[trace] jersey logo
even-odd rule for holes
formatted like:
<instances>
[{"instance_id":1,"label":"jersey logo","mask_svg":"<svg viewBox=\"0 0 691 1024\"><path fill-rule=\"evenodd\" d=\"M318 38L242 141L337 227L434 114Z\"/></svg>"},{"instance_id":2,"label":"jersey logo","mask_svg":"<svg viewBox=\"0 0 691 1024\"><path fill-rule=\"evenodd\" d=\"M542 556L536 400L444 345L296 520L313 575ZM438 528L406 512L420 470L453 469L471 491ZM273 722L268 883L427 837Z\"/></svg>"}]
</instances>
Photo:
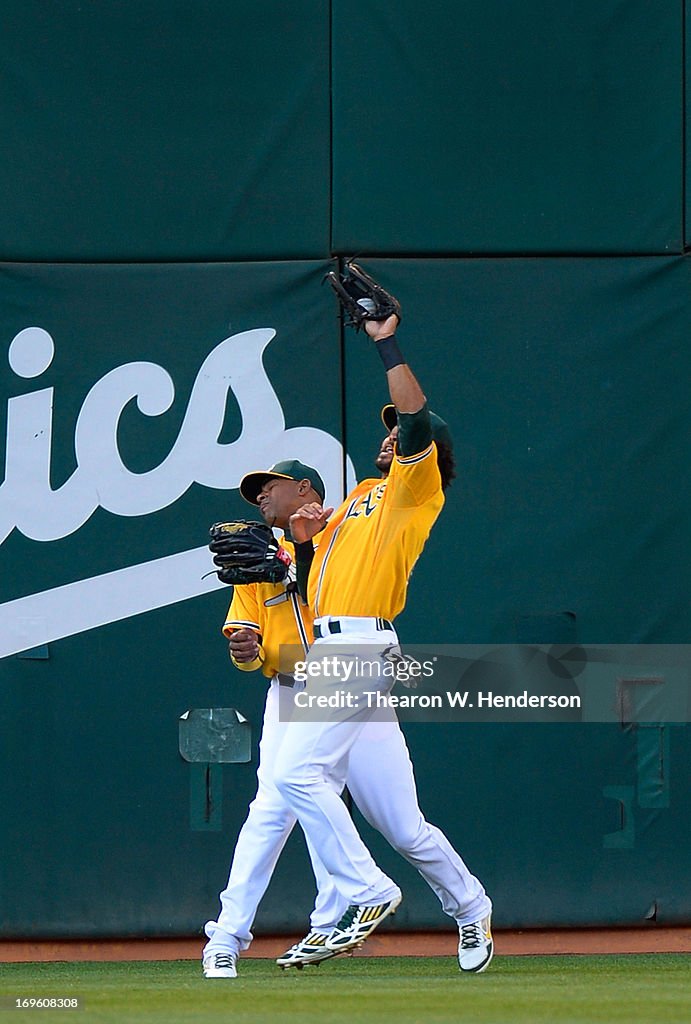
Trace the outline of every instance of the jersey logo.
<instances>
[{"instance_id":1,"label":"jersey logo","mask_svg":"<svg viewBox=\"0 0 691 1024\"><path fill-rule=\"evenodd\" d=\"M385 492L385 480L371 491L367 493L350 509L345 518L356 518L362 515L368 517L374 513L379 506Z\"/></svg>"}]
</instances>

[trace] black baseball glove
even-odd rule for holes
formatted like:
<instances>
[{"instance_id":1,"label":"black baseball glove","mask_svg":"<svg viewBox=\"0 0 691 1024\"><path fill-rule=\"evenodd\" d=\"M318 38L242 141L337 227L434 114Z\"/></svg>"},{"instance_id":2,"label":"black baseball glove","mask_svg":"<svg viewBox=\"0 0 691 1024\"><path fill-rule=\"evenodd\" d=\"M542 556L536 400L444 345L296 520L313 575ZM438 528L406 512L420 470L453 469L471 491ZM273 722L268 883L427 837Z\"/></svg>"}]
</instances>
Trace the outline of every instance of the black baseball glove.
<instances>
[{"instance_id":1,"label":"black baseball glove","mask_svg":"<svg viewBox=\"0 0 691 1024\"><path fill-rule=\"evenodd\" d=\"M401 320L401 308L398 300L381 286L356 263L350 261L345 264L343 273L329 272L326 276L336 295L347 318L346 325L355 327L359 332L367 321L383 321L395 313Z\"/></svg>"},{"instance_id":2,"label":"black baseball glove","mask_svg":"<svg viewBox=\"0 0 691 1024\"><path fill-rule=\"evenodd\" d=\"M292 560L290 554L278 544L271 529L263 522L241 521L213 524L209 531L211 538L209 548L212 553L217 575L222 582L231 585L240 585L259 582L280 583L286 578Z\"/></svg>"}]
</instances>

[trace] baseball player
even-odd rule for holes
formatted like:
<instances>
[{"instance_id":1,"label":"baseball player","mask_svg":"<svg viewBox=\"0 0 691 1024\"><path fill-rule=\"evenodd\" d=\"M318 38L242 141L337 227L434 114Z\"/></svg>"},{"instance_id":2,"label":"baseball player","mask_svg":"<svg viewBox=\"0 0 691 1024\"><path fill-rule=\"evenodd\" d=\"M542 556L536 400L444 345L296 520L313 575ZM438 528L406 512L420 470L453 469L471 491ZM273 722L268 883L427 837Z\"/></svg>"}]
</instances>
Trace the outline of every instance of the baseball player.
<instances>
[{"instance_id":1,"label":"baseball player","mask_svg":"<svg viewBox=\"0 0 691 1024\"><path fill-rule=\"evenodd\" d=\"M229 651L233 664L242 671L260 670L269 680L259 749L258 790L237 840L226 888L220 895L221 911L217 920L205 924L208 941L202 953L203 973L206 978L236 978L238 955L252 942L251 926L276 864L296 820L273 782L273 762L286 726L279 716L280 686L294 686L294 678L279 673L280 645L298 645L306 653L313 639L311 615L297 595L294 580L286 583L254 583L236 587L222 632L229 638ZM262 485L251 492L253 504L258 502L262 516L268 524L286 530L289 516L304 500L324 501L324 484L316 470L295 460L278 463L262 476ZM328 932L342 905L342 898L307 841L318 890L312 925ZM289 537L282 537L281 545L291 554L293 550Z\"/></svg>"},{"instance_id":2,"label":"baseball player","mask_svg":"<svg viewBox=\"0 0 691 1024\"><path fill-rule=\"evenodd\" d=\"M400 317L395 312L384 320L364 319L364 325L384 363L391 398L398 420L379 453L378 468L389 471L385 479L362 481L326 523L328 512L317 502L307 503L289 520L299 559L314 557L309 571L308 600L314 615L314 640L307 662L321 666L317 684L321 694L335 693L343 681L328 672L329 648L347 642L354 653L347 689L355 699L351 708L318 721L295 720L285 735L274 766L276 783L349 907L325 943L326 950L343 951L360 944L400 904L401 890L377 867L334 788L334 780L343 785L349 756L368 719L362 711L365 693L374 687L371 673L357 673L358 653L362 649L382 657L398 642L392 621L404 606L409 575L444 504L443 485L449 482L448 446L434 440L431 416L422 389L399 350L395 336ZM455 915L459 928L459 964L461 971L483 972L492 960L491 900L465 866L464 884L456 889L459 899ZM392 819L406 812L395 788L389 794ZM391 680L383 671L378 685L385 693ZM318 549L313 552L309 541L322 529ZM446 426L437 421L437 431Z\"/></svg>"},{"instance_id":3,"label":"baseball player","mask_svg":"<svg viewBox=\"0 0 691 1024\"><path fill-rule=\"evenodd\" d=\"M260 670L270 678L260 749L257 795L239 835L226 888L220 895L221 912L217 920L206 923L209 940L203 952L203 970L206 978L236 978L238 955L252 942L251 925L274 868L296 818L280 796L273 781L273 763L287 726L279 717L279 687L298 687L292 678L278 672L281 645L307 650L313 639L311 611L298 600L293 581L287 585L262 583L236 587L223 631L230 638L231 658L240 670ZM443 909L457 920L475 894L475 902L485 897L479 882L475 880L443 834L424 819L418 805L413 770L402 733L395 722L367 722L350 753L347 782L351 795L366 819L385 836L392 846L416 867L440 899ZM316 471L296 461L280 463L265 472L250 473L241 481L241 494L257 506L266 522L286 529L289 515L300 508L305 498L324 498L324 486ZM326 948L325 942L348 907L308 842L318 890L309 933L278 960L279 966L290 967L319 962L339 954ZM384 473L388 470L393 442L387 438L376 461ZM292 552L290 541L284 536L280 544Z\"/></svg>"}]
</instances>

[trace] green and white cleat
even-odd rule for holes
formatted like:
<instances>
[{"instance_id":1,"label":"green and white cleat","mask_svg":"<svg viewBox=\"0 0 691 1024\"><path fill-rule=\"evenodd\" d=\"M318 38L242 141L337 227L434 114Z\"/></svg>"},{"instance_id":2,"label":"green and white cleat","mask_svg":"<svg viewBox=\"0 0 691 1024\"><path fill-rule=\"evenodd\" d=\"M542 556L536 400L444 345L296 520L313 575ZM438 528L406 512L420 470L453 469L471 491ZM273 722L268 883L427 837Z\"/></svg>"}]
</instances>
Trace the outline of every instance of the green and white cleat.
<instances>
[{"instance_id":1,"label":"green and white cleat","mask_svg":"<svg viewBox=\"0 0 691 1024\"><path fill-rule=\"evenodd\" d=\"M399 895L392 900L372 906L367 906L354 904L349 906L339 923L326 940L326 947L335 952L343 952L361 945L365 940L382 922L385 918L393 914L403 898Z\"/></svg>"},{"instance_id":2,"label":"green and white cleat","mask_svg":"<svg viewBox=\"0 0 691 1024\"><path fill-rule=\"evenodd\" d=\"M326 948L327 935L312 930L308 935L285 952L281 957L277 958L276 963L283 969L294 967L301 969L308 964L319 965L322 961L330 959L338 955L340 951L333 951Z\"/></svg>"}]
</instances>

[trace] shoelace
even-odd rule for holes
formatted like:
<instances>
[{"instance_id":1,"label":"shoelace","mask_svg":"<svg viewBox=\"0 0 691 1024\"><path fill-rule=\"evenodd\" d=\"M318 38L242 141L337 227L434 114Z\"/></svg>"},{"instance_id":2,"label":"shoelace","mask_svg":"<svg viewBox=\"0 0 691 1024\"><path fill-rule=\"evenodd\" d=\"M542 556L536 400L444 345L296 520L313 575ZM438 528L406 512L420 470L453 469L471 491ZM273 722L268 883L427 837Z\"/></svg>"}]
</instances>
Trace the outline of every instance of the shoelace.
<instances>
[{"instance_id":1,"label":"shoelace","mask_svg":"<svg viewBox=\"0 0 691 1024\"><path fill-rule=\"evenodd\" d=\"M480 945L483 940L482 931L478 922L461 926L461 948L464 949L474 948Z\"/></svg>"},{"instance_id":2,"label":"shoelace","mask_svg":"<svg viewBox=\"0 0 691 1024\"><path fill-rule=\"evenodd\" d=\"M217 969L222 968L232 968L235 963L235 957L230 954L216 954L215 959L215 966Z\"/></svg>"},{"instance_id":3,"label":"shoelace","mask_svg":"<svg viewBox=\"0 0 691 1024\"><path fill-rule=\"evenodd\" d=\"M360 909L358 905L350 905L347 909L336 927L340 930L345 930L351 926L355 917Z\"/></svg>"}]
</instances>

